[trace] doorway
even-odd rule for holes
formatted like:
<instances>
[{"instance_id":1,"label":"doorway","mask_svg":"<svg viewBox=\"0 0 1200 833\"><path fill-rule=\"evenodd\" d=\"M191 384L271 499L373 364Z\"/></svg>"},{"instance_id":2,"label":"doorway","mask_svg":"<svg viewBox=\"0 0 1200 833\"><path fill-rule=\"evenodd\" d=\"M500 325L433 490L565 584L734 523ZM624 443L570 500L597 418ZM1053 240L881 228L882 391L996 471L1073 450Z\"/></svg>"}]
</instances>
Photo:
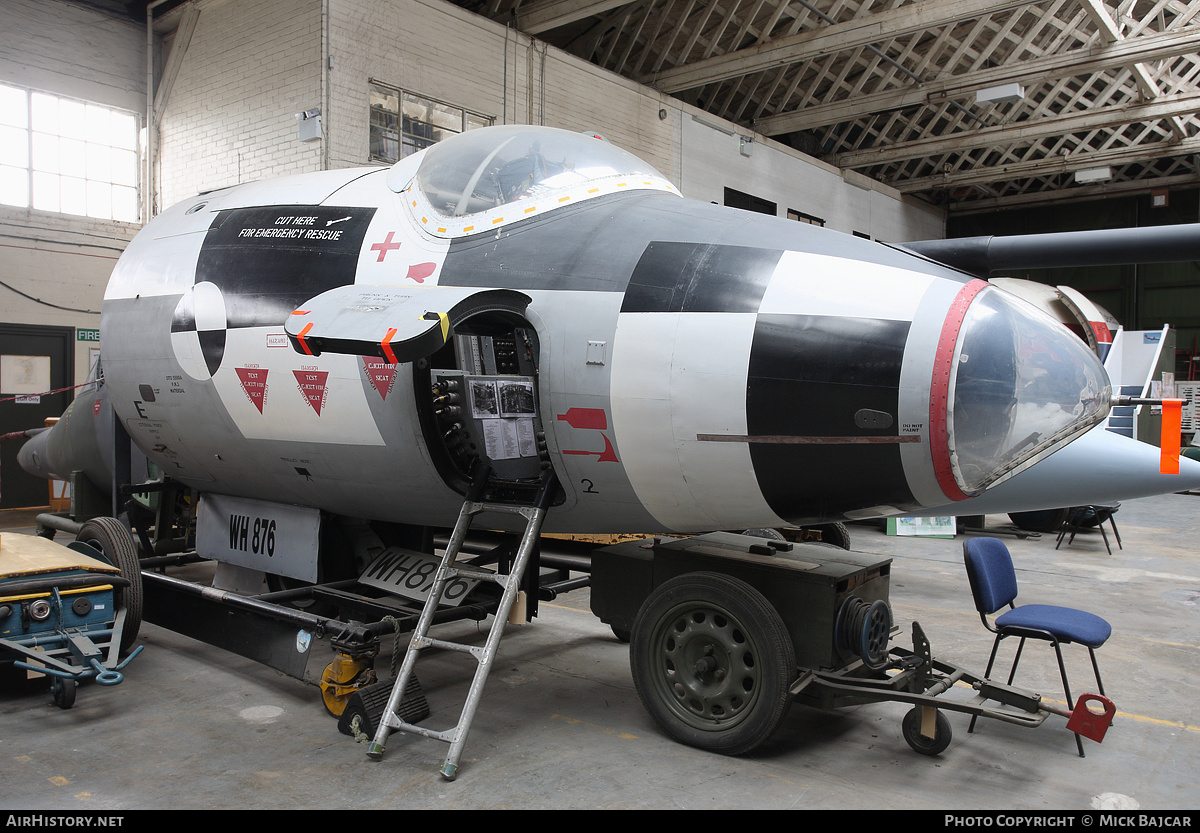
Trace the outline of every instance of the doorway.
<instances>
[{"instance_id":1,"label":"doorway","mask_svg":"<svg viewBox=\"0 0 1200 833\"><path fill-rule=\"evenodd\" d=\"M41 427L47 417L59 417L74 398L73 389L51 394L46 392L71 386L74 380L74 328L0 323L0 434ZM28 474L18 465L17 454L21 445L20 441L0 442L0 509L47 506L49 499L48 481Z\"/></svg>"}]
</instances>

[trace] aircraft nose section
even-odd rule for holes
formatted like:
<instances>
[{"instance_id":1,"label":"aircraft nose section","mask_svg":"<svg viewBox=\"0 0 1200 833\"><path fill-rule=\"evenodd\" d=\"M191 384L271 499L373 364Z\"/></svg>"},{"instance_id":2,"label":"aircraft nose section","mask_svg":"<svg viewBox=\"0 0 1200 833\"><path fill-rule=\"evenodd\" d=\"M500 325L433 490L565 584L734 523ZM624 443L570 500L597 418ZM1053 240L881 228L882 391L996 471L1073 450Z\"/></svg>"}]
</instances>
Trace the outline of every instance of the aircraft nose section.
<instances>
[{"instance_id":1,"label":"aircraft nose section","mask_svg":"<svg viewBox=\"0 0 1200 833\"><path fill-rule=\"evenodd\" d=\"M1111 384L1097 356L1065 327L1027 303L981 280L965 284L952 304L937 345L930 399L931 448L938 485L951 501L973 497L1014 476L1102 421L1111 405Z\"/></svg>"},{"instance_id":2,"label":"aircraft nose section","mask_svg":"<svg viewBox=\"0 0 1200 833\"><path fill-rule=\"evenodd\" d=\"M46 450L50 429L39 429L37 433L31 433L30 437L20 448L17 453L17 460L22 469L33 476L47 478L52 477L46 456Z\"/></svg>"}]
</instances>

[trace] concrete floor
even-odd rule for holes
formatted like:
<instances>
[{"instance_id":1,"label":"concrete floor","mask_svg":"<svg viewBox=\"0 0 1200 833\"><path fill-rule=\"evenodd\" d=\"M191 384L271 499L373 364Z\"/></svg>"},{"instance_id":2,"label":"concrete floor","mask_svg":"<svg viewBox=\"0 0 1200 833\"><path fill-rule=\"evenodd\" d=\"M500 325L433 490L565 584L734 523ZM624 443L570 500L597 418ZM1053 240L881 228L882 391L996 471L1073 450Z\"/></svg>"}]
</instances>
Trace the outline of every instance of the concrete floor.
<instances>
[{"instance_id":1,"label":"concrete floor","mask_svg":"<svg viewBox=\"0 0 1200 833\"><path fill-rule=\"evenodd\" d=\"M1056 552L1054 535L1022 540L1005 536L1017 562L1023 601L1074 604L1109 618L1115 634L1099 654L1107 690L1120 711L1102 746L1085 740L1087 757L1081 760L1061 717L1033 730L985 720L969 735L964 715L949 714L955 739L939 758L916 755L900 736L901 704L872 704L829 713L794 707L768 747L748 757L727 758L680 746L661 735L639 703L628 668L628 650L589 611L587 590L544 605L536 624L510 628L469 739L457 781L448 783L436 773L447 747L435 741L394 734L382 761L375 762L325 714L317 687L147 623L140 632L145 649L117 687L85 686L69 712L51 705L45 682L0 691L0 805L3 809L90 810L257 808L827 808L999 810L1196 809L1195 773L1200 772L1200 562L1200 496L1169 495L1124 503L1116 517L1125 546L1109 555L1095 530ZM854 549L893 556L892 603L906 646L911 620L920 620L937 656L982 673L991 641L972 608L958 540L888 538L876 526L852 526ZM454 722L471 668L461 657L434 656L417 668L437 726ZM1052 650L1036 643L1027 650L1016 685L1062 699ZM1085 649L1071 645L1066 661L1075 692L1095 690ZM0 523L27 530L28 515L1 512ZM1000 529L1008 518L992 515L988 525ZM463 637L476 626L452 626Z\"/></svg>"}]
</instances>

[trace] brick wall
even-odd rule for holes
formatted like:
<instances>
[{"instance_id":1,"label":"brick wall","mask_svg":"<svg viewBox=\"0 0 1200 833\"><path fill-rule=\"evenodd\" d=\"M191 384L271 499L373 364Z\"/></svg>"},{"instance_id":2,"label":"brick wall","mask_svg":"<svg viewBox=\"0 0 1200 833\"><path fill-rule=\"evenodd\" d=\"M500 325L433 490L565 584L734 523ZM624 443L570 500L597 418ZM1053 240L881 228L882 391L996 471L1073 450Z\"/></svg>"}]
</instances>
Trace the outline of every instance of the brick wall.
<instances>
[{"instance_id":1,"label":"brick wall","mask_svg":"<svg viewBox=\"0 0 1200 833\"><path fill-rule=\"evenodd\" d=\"M719 201L725 184L779 202L781 216L790 206L826 218L830 227L894 241L940 235L941 212L904 201L884 186L853 187L831 168L759 137L752 157L739 156L735 139L698 125L692 116L717 121L682 103L441 0L196 0L197 22L160 115L157 207L162 207L204 191L246 181L368 163L368 81L373 79L492 116L499 123L540 123L568 129L595 130L653 164L692 198ZM5 27L0 27L0 81L145 113L145 31L139 23L57 0L4 0ZM50 303L85 310L98 310L112 264L138 226L0 206L0 268L13 284ZM7 292L0 307L0 320L95 327L97 316L60 310ZM321 107L325 140L305 143L298 140L296 112ZM187 9L179 6L160 22L177 21ZM160 71L172 43L155 60Z\"/></svg>"},{"instance_id":2,"label":"brick wall","mask_svg":"<svg viewBox=\"0 0 1200 833\"><path fill-rule=\"evenodd\" d=\"M201 191L267 178L319 170L323 167L321 142L299 142L295 114L322 104L322 5L320 0L256 0L252 3L210 0L196 4L200 13L169 96L159 115L159 210Z\"/></svg>"},{"instance_id":3,"label":"brick wall","mask_svg":"<svg viewBox=\"0 0 1200 833\"><path fill-rule=\"evenodd\" d=\"M162 119L160 205L165 206L203 190L284 174L369 164L369 84L373 80L490 116L498 123L537 123L574 130L594 130L655 165L689 197L720 202L723 184L779 202L781 217L790 206L827 218L829 227L887 239L940 236L942 213L906 204L893 190L877 184L862 188L846 183L836 170L759 136L750 159L726 148L720 133L697 127L692 115L718 121L698 110L456 6L436 0L263 0L251 4L217 0L198 0L198 21ZM325 140L308 144L297 141L294 113L320 106ZM726 130L746 132L724 122Z\"/></svg>"},{"instance_id":4,"label":"brick wall","mask_svg":"<svg viewBox=\"0 0 1200 833\"><path fill-rule=\"evenodd\" d=\"M47 0L4 0L0 33L0 83L141 113L145 105L144 29L133 22L75 5ZM98 325L103 292L117 258L140 225L0 205L0 279L12 289L0 286L0 322L95 329ZM88 369L88 342L76 345L76 382L82 382Z\"/></svg>"}]
</instances>

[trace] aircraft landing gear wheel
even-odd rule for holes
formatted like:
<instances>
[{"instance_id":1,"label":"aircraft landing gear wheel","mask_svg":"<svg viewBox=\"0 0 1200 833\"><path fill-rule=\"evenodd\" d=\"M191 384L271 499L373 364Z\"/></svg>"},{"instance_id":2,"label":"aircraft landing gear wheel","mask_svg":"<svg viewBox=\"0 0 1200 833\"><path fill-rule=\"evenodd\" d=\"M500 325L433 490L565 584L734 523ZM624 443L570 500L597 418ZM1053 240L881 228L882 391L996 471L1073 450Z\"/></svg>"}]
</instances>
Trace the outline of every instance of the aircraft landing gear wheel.
<instances>
[{"instance_id":1,"label":"aircraft landing gear wheel","mask_svg":"<svg viewBox=\"0 0 1200 833\"><path fill-rule=\"evenodd\" d=\"M142 619L143 597L139 557L131 535L121 522L112 517L96 517L83 524L75 540L99 551L103 559L120 570L120 575L130 582L129 586L117 589L114 594L116 607L125 609L125 620L121 637L120 654L126 654L136 640Z\"/></svg>"},{"instance_id":2,"label":"aircraft landing gear wheel","mask_svg":"<svg viewBox=\"0 0 1200 833\"><path fill-rule=\"evenodd\" d=\"M935 726L934 737L930 738L921 734L921 728L923 707L917 706L907 712L902 722L902 733L905 740L914 751L927 756L937 756L949 746L952 738L952 731L949 721L941 711L935 710Z\"/></svg>"},{"instance_id":3,"label":"aircraft landing gear wheel","mask_svg":"<svg viewBox=\"0 0 1200 833\"><path fill-rule=\"evenodd\" d=\"M644 603L634 624L631 643L631 670L640 699L657 724L674 739L698 748L730 755L746 754L765 742L778 727L792 701L788 688L795 675L795 660L791 639L778 613L757 590L741 580L721 574L697 572L676 577L657 588Z\"/></svg>"}]
</instances>

